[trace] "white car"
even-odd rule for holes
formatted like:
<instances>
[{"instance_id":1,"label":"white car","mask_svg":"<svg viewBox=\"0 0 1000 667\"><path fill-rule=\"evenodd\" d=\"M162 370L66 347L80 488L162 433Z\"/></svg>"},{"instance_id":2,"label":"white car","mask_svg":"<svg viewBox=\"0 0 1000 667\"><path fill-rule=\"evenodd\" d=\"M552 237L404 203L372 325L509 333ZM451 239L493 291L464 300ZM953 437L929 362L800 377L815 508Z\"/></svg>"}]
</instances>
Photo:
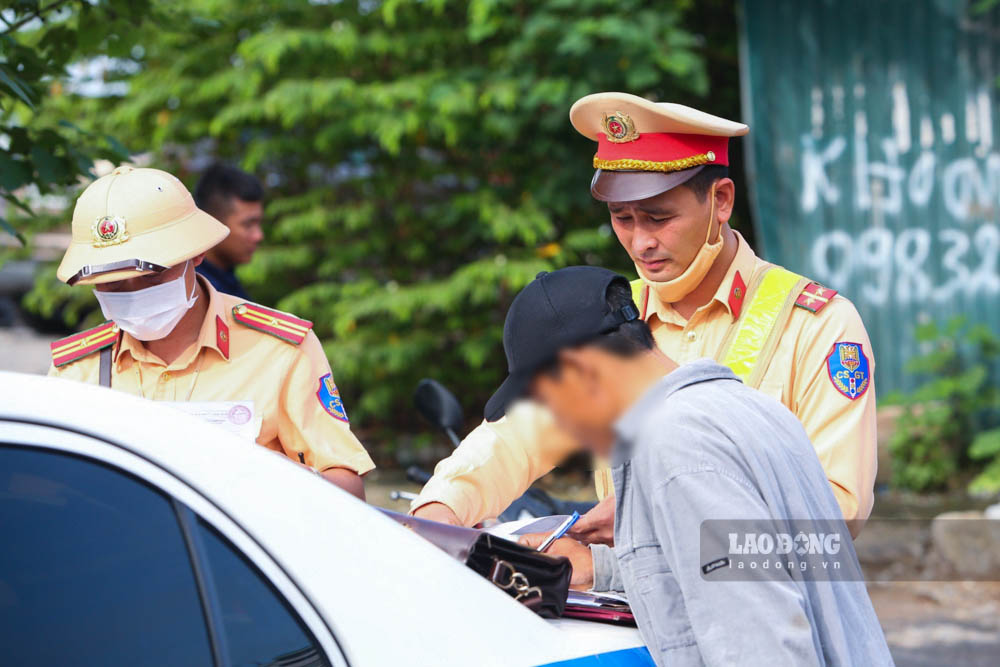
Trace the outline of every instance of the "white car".
<instances>
[{"instance_id":1,"label":"white car","mask_svg":"<svg viewBox=\"0 0 1000 667\"><path fill-rule=\"evenodd\" d=\"M578 621L541 619L485 580L406 529L293 462L177 410L119 392L55 379L0 372L0 663L12 665L356 665L653 665L636 629Z\"/></svg>"}]
</instances>

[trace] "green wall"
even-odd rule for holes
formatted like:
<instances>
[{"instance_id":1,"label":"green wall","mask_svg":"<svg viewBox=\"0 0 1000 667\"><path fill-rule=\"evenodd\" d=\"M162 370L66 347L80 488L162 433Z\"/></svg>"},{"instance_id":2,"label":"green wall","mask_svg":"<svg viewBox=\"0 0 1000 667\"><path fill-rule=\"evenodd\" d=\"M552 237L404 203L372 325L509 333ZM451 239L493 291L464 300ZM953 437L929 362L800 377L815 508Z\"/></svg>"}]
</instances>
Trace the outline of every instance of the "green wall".
<instances>
[{"instance_id":1,"label":"green wall","mask_svg":"<svg viewBox=\"0 0 1000 667\"><path fill-rule=\"evenodd\" d=\"M745 146L757 244L765 257L841 291L857 305L872 337L880 393L909 386L902 366L918 349L914 337L915 324L930 319L943 321L960 312L1000 330L1000 110L997 106L1000 69L1000 9L978 14L966 3L923 0L744 0L741 45L743 116L752 129Z\"/></svg>"}]
</instances>

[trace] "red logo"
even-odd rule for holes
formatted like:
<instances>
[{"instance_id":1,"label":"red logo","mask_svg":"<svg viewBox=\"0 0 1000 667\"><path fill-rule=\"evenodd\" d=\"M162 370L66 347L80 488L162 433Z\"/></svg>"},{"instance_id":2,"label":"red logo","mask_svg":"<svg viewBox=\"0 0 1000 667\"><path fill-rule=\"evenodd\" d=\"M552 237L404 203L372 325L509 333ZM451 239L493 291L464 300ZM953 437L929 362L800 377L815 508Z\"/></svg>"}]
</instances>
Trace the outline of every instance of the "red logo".
<instances>
[{"instance_id":1,"label":"red logo","mask_svg":"<svg viewBox=\"0 0 1000 667\"><path fill-rule=\"evenodd\" d=\"M95 247L101 247L118 244L128 240L128 235L126 229L125 219L120 216L102 216L96 220L92 227L93 243Z\"/></svg>"},{"instance_id":2,"label":"red logo","mask_svg":"<svg viewBox=\"0 0 1000 667\"><path fill-rule=\"evenodd\" d=\"M100 223L98 229L99 235L104 239L109 240L115 237L118 233L119 229L119 225L117 221L113 219L104 218Z\"/></svg>"}]
</instances>

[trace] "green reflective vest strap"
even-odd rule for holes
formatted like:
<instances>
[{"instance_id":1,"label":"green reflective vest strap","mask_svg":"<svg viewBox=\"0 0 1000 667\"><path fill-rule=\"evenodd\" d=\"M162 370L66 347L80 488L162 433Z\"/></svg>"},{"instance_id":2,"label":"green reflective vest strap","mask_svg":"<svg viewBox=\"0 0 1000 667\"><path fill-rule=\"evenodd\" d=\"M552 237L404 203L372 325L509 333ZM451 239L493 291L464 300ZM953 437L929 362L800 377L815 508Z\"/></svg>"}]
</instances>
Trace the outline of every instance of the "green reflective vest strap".
<instances>
[{"instance_id":1,"label":"green reflective vest strap","mask_svg":"<svg viewBox=\"0 0 1000 667\"><path fill-rule=\"evenodd\" d=\"M728 367L747 385L757 388L764 371L769 363L799 294L809 284L809 280L782 267L772 265L757 273L751 281L740 319L727 337L715 358ZM631 281L632 298L645 320L648 304L648 286L640 279Z\"/></svg>"},{"instance_id":2,"label":"green reflective vest strap","mask_svg":"<svg viewBox=\"0 0 1000 667\"><path fill-rule=\"evenodd\" d=\"M645 318L648 296L648 292L645 288L645 284L641 279L637 279L630 282L632 294L632 298L639 311L642 318Z\"/></svg>"},{"instance_id":3,"label":"green reflective vest strap","mask_svg":"<svg viewBox=\"0 0 1000 667\"><path fill-rule=\"evenodd\" d=\"M747 298L736 326L727 338L716 358L731 369L748 386L758 388L761 379L772 357L799 295L810 281L781 267L771 266L753 276L747 292ZM613 492L610 468L605 462L598 462L594 474L598 498L602 500ZM633 299L645 319L648 299L648 289L642 280L633 280L631 286Z\"/></svg>"},{"instance_id":4,"label":"green reflective vest strap","mask_svg":"<svg viewBox=\"0 0 1000 667\"><path fill-rule=\"evenodd\" d=\"M720 356L722 363L730 368L746 385L757 388L773 355L798 296L804 287L810 283L808 279L778 266L772 266L754 279L755 285L750 286L748 302L744 307L735 331L729 339L728 346L723 346L725 353Z\"/></svg>"}]
</instances>

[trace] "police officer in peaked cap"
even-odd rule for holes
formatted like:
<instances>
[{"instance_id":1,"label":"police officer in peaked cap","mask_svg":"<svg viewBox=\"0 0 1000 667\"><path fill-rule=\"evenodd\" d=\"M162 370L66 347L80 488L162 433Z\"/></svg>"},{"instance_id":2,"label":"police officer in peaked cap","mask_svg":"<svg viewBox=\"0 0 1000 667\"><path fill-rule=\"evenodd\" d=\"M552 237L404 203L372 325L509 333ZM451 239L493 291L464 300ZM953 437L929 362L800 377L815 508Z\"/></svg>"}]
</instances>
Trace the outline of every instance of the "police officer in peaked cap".
<instances>
[{"instance_id":1,"label":"police officer in peaked cap","mask_svg":"<svg viewBox=\"0 0 1000 667\"><path fill-rule=\"evenodd\" d=\"M639 278L633 282L633 296L641 317L647 321L661 350L680 363L708 356L730 367L744 382L784 403L804 424L844 516L855 536L871 512L877 455L874 368L869 337L854 305L835 291L759 258L743 237L729 225L736 192L728 173L729 140L748 133L748 126L678 104L653 102L627 93L597 93L578 100L569 112L573 128L597 144L590 195L606 205L614 232L635 265ZM540 477L559 464L574 445L542 409L524 401L493 423L490 414L438 468L410 509L418 516L468 525L498 514ZM607 467L599 465L595 477L600 503L578 523L572 535L585 541L609 543L613 538L614 499ZM725 410L725 406L706 406L706 410Z\"/></svg>"}]
</instances>

